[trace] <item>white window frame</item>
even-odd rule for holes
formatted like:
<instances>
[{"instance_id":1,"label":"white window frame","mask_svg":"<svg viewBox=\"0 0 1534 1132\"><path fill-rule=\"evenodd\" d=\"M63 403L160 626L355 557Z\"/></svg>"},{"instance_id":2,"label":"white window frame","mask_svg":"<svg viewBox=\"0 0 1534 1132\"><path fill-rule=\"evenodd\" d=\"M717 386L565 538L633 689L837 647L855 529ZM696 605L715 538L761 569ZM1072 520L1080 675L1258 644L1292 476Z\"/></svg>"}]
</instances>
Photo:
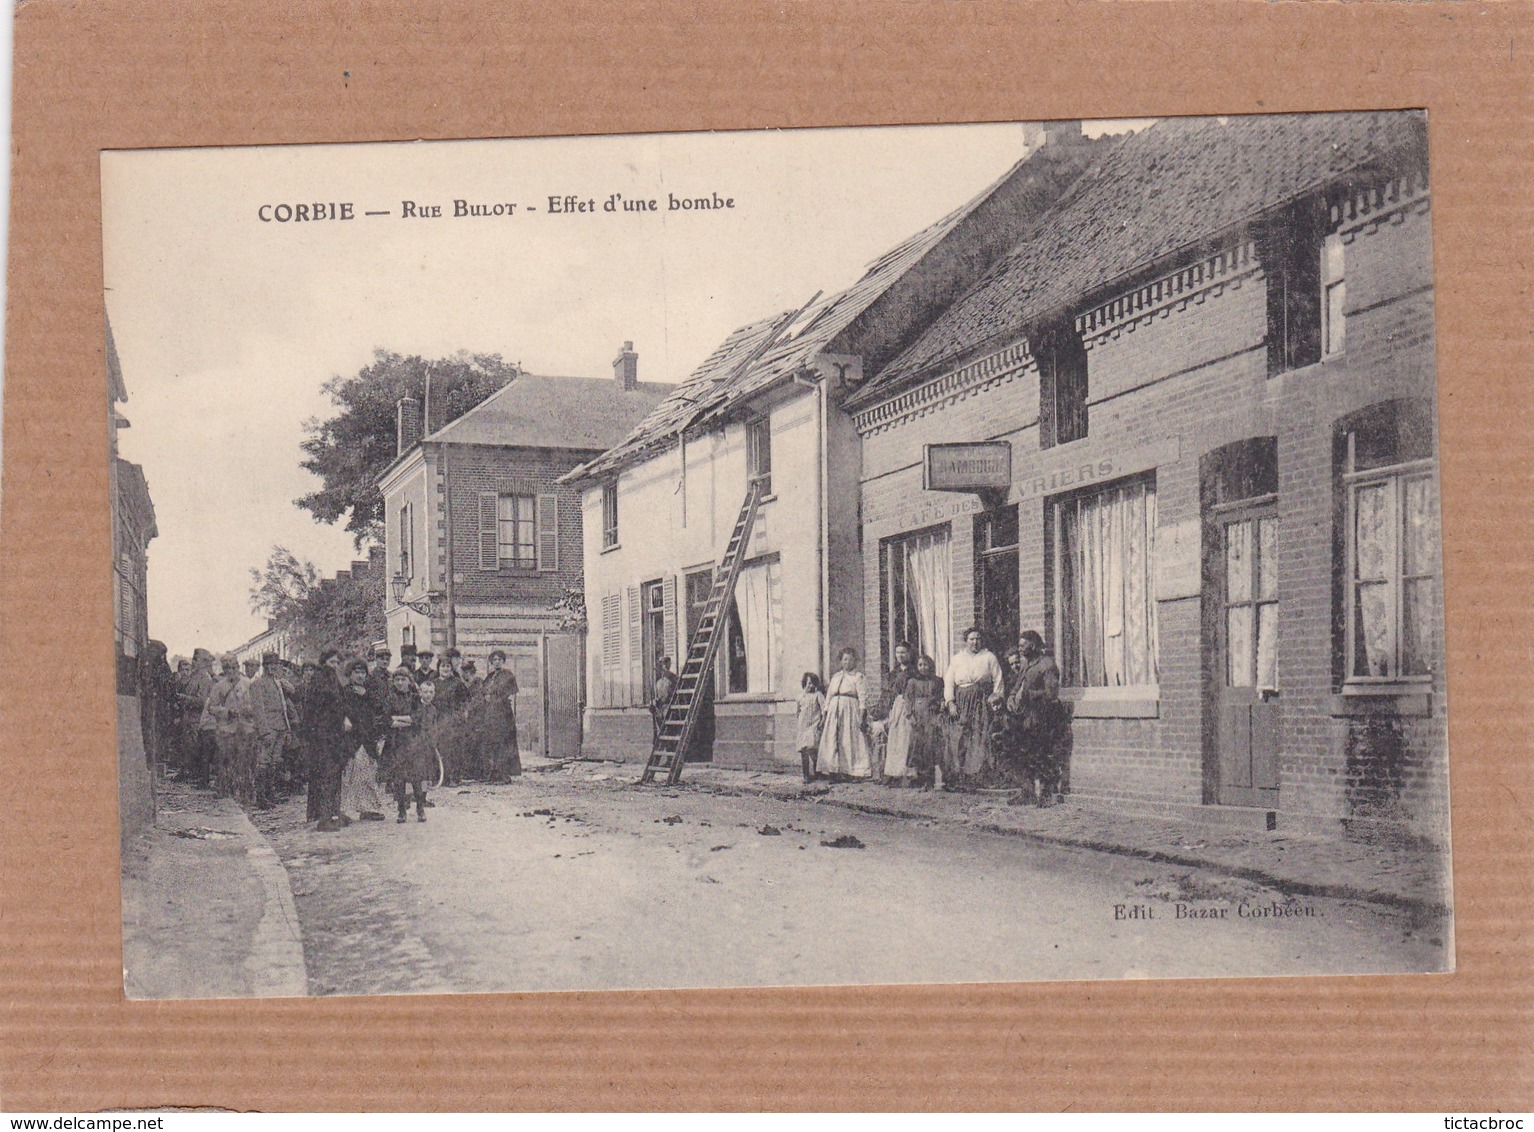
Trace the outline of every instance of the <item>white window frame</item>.
<instances>
[{"instance_id":1,"label":"white window frame","mask_svg":"<svg viewBox=\"0 0 1534 1132\"><path fill-rule=\"evenodd\" d=\"M1440 561L1433 573L1406 574L1404 531L1406 486L1411 481L1427 479L1437 497L1436 459L1429 457L1359 472L1352 471L1355 465L1356 435L1348 434L1347 466L1343 477L1347 495L1346 518L1347 525L1345 571L1344 691L1367 692L1398 685L1431 685L1435 672L1402 674L1406 582L1430 577L1437 581L1438 601L1442 602L1441 558L1442 532L1438 534ZM1357 674L1357 597L1358 585L1357 532L1357 495L1361 489L1389 485L1392 555L1385 583L1389 587L1390 635L1390 673L1385 675Z\"/></svg>"},{"instance_id":2,"label":"white window frame","mask_svg":"<svg viewBox=\"0 0 1534 1132\"><path fill-rule=\"evenodd\" d=\"M619 545L618 485L614 479L602 484L601 504L602 508L602 546L604 550L613 548Z\"/></svg>"},{"instance_id":3,"label":"white window frame","mask_svg":"<svg viewBox=\"0 0 1534 1132\"><path fill-rule=\"evenodd\" d=\"M1323 239L1319 252L1321 259L1320 273L1321 287L1320 305L1321 325L1321 350L1323 358L1339 356L1345 351L1345 314L1346 292L1344 243L1340 234L1333 232ZM1337 309L1333 312L1333 299Z\"/></svg>"},{"instance_id":4,"label":"white window frame","mask_svg":"<svg viewBox=\"0 0 1534 1132\"><path fill-rule=\"evenodd\" d=\"M537 532L537 500L535 494L520 492L502 492L497 495L496 532L497 562L500 569L536 570L538 545ZM519 535L526 527L525 558L515 552L524 547ZM518 505L525 505L527 509L526 517L517 515ZM508 542L504 536L509 523L512 539ZM512 512L510 517L504 514L509 502ZM509 558L504 552L508 546L513 552Z\"/></svg>"},{"instance_id":5,"label":"white window frame","mask_svg":"<svg viewBox=\"0 0 1534 1132\"><path fill-rule=\"evenodd\" d=\"M1062 694L1068 691L1070 699L1084 702L1134 700L1160 700L1159 676L1159 602L1156 597L1156 523L1148 526L1145 554L1147 609L1152 621L1147 624L1147 646L1156 679L1149 683L1114 685L1093 685L1072 682L1076 674L1067 670L1067 659L1065 655L1067 602L1064 590L1066 576L1064 568L1065 536L1064 507L1079 505L1081 501L1141 482L1153 492L1157 490L1158 480L1155 471L1132 476L1085 491L1053 497L1047 503L1051 513L1051 554L1053 572L1052 615L1058 662L1061 668Z\"/></svg>"}]
</instances>

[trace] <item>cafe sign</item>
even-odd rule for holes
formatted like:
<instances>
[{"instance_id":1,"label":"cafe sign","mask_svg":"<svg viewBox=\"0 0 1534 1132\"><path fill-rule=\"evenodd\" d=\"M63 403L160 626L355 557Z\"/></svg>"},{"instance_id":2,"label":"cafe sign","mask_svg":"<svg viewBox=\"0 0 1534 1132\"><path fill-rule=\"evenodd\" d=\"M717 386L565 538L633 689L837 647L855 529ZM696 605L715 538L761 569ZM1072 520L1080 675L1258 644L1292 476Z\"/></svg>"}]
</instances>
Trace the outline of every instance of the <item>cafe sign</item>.
<instances>
[{"instance_id":1,"label":"cafe sign","mask_svg":"<svg viewBox=\"0 0 1534 1132\"><path fill-rule=\"evenodd\" d=\"M932 491L973 492L1005 491L1009 488L1012 478L1011 444L1005 440L992 442L924 445L924 489Z\"/></svg>"}]
</instances>

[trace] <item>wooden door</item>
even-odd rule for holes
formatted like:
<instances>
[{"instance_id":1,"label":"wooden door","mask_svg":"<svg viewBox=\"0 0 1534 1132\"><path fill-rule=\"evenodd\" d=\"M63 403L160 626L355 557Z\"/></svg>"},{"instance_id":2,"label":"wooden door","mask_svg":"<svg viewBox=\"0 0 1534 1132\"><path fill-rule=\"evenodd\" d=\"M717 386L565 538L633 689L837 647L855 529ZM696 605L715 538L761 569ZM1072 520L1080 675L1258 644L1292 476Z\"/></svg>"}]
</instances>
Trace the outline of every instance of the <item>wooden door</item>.
<instances>
[{"instance_id":1,"label":"wooden door","mask_svg":"<svg viewBox=\"0 0 1534 1132\"><path fill-rule=\"evenodd\" d=\"M1222 560L1217 685L1218 803L1230 805L1276 806L1278 797L1279 690L1277 681L1278 587L1277 512L1271 504L1225 511L1218 516Z\"/></svg>"},{"instance_id":2,"label":"wooden door","mask_svg":"<svg viewBox=\"0 0 1534 1132\"><path fill-rule=\"evenodd\" d=\"M545 739L544 756L554 759L570 759L580 756L582 737L581 673L583 664L581 639L577 634L561 633L544 637Z\"/></svg>"}]
</instances>

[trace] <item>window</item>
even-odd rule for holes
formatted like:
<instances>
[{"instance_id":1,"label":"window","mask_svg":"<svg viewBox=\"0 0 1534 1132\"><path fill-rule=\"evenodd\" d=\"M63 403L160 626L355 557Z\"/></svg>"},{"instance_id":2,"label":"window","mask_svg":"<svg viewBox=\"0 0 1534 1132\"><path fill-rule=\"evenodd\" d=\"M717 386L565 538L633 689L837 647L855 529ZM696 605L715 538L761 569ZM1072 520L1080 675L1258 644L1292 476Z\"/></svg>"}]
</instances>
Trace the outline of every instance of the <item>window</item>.
<instances>
[{"instance_id":1,"label":"window","mask_svg":"<svg viewBox=\"0 0 1534 1132\"><path fill-rule=\"evenodd\" d=\"M413 579L413 539L412 506L407 504L399 508L398 519L399 574L406 579Z\"/></svg>"},{"instance_id":2,"label":"window","mask_svg":"<svg viewBox=\"0 0 1534 1132\"><path fill-rule=\"evenodd\" d=\"M748 422L746 428L748 476L762 481L761 495L765 497L772 493L772 472L770 422L768 418L764 417Z\"/></svg>"},{"instance_id":3,"label":"window","mask_svg":"<svg viewBox=\"0 0 1534 1132\"><path fill-rule=\"evenodd\" d=\"M558 570L558 495L554 493L534 494L529 490L479 493L480 569L490 571L505 569L551 571Z\"/></svg>"},{"instance_id":4,"label":"window","mask_svg":"<svg viewBox=\"0 0 1534 1132\"><path fill-rule=\"evenodd\" d=\"M1277 688L1278 587L1277 515L1251 514L1223 523L1225 584L1224 591L1224 623L1226 664L1225 683L1230 687Z\"/></svg>"},{"instance_id":5,"label":"window","mask_svg":"<svg viewBox=\"0 0 1534 1132\"><path fill-rule=\"evenodd\" d=\"M725 670L725 691L730 694L772 693L779 688L780 593L778 586L778 564L774 559L743 566L737 580L734 597L726 613Z\"/></svg>"},{"instance_id":6,"label":"window","mask_svg":"<svg viewBox=\"0 0 1534 1132\"><path fill-rule=\"evenodd\" d=\"M602 485L602 508L603 530L602 545L604 549L618 546L618 506L616 482L607 482Z\"/></svg>"},{"instance_id":7,"label":"window","mask_svg":"<svg viewBox=\"0 0 1534 1132\"><path fill-rule=\"evenodd\" d=\"M1269 222L1261 238L1259 251L1267 279L1267 319L1268 371L1270 376L1318 362L1322 355L1322 269L1327 211L1324 199L1318 195L1305 198L1284 209ZM1338 291L1339 310L1342 296Z\"/></svg>"},{"instance_id":8,"label":"window","mask_svg":"<svg viewBox=\"0 0 1534 1132\"><path fill-rule=\"evenodd\" d=\"M660 672L659 659L666 654L666 619L663 581L658 580L643 583L641 596L643 621L642 630L643 658L644 665L643 680L647 695L652 694Z\"/></svg>"},{"instance_id":9,"label":"window","mask_svg":"<svg viewBox=\"0 0 1534 1132\"><path fill-rule=\"evenodd\" d=\"M497 498L497 553L498 567L531 568L536 567L535 516L535 499L529 495L502 494Z\"/></svg>"},{"instance_id":10,"label":"window","mask_svg":"<svg viewBox=\"0 0 1534 1132\"><path fill-rule=\"evenodd\" d=\"M950 528L945 526L887 540L881 544L881 574L884 666L887 670L892 662L894 646L901 641L909 642L915 654L932 656L940 673L946 669L952 647Z\"/></svg>"},{"instance_id":11,"label":"window","mask_svg":"<svg viewBox=\"0 0 1534 1132\"><path fill-rule=\"evenodd\" d=\"M1345 675L1348 682L1360 684L1429 677L1438 666L1441 643L1441 609L1439 591L1440 530L1430 408L1419 402L1397 401L1375 406L1342 422L1340 438L1342 484L1347 502Z\"/></svg>"},{"instance_id":12,"label":"window","mask_svg":"<svg viewBox=\"0 0 1534 1132\"><path fill-rule=\"evenodd\" d=\"M1343 352L1345 333L1345 302L1344 249L1341 236L1335 232L1326 237L1321 250L1322 261L1321 266L1322 302L1321 306L1323 354L1332 357Z\"/></svg>"},{"instance_id":13,"label":"window","mask_svg":"<svg viewBox=\"0 0 1534 1132\"><path fill-rule=\"evenodd\" d=\"M1131 687L1157 685L1158 626L1154 586L1154 535L1156 524L1156 489L1154 477L1146 477L1058 501L1053 506L1058 592L1057 612L1062 682L1071 687Z\"/></svg>"},{"instance_id":14,"label":"window","mask_svg":"<svg viewBox=\"0 0 1534 1132\"><path fill-rule=\"evenodd\" d=\"M1085 438L1088 431L1088 371L1086 350L1080 338L1068 323L1043 331L1034 353L1040 376L1039 436L1041 450Z\"/></svg>"}]
</instances>

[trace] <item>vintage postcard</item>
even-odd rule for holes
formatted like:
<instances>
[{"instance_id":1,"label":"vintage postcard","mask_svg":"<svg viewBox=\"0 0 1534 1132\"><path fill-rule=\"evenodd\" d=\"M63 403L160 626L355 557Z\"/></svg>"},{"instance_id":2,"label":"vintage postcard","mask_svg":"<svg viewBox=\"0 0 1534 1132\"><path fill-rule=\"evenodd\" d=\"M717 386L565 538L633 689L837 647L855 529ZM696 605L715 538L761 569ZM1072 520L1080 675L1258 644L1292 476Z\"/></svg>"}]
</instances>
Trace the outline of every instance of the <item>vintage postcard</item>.
<instances>
[{"instance_id":1,"label":"vintage postcard","mask_svg":"<svg viewBox=\"0 0 1534 1132\"><path fill-rule=\"evenodd\" d=\"M129 998L164 998L1445 972L1454 969L1430 193L1425 113L1385 112L103 153L102 172L123 846L124 980Z\"/></svg>"}]
</instances>

